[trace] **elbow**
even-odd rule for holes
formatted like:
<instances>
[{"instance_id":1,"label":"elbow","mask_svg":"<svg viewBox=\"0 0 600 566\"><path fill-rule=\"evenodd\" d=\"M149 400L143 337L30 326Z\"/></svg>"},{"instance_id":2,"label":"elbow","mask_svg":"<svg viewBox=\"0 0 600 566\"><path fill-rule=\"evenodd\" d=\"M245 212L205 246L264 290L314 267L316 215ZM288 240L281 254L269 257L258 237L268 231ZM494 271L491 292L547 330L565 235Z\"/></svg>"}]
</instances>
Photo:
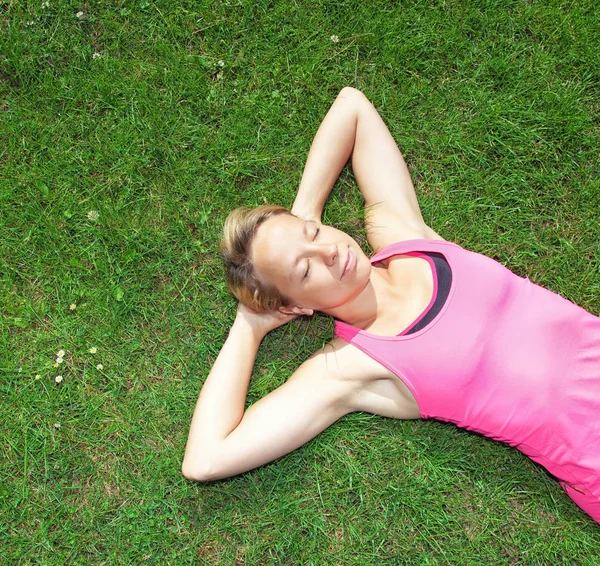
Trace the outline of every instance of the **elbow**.
<instances>
[{"instance_id":1,"label":"elbow","mask_svg":"<svg viewBox=\"0 0 600 566\"><path fill-rule=\"evenodd\" d=\"M348 86L344 86L341 90L338 96L344 98L352 98L356 97L360 98L364 98L365 96L361 91L353 87Z\"/></svg>"},{"instance_id":2,"label":"elbow","mask_svg":"<svg viewBox=\"0 0 600 566\"><path fill-rule=\"evenodd\" d=\"M190 458L184 458L181 469L183 476L187 479L192 481L203 482L211 481L220 478L213 463L208 459L194 460Z\"/></svg>"}]
</instances>

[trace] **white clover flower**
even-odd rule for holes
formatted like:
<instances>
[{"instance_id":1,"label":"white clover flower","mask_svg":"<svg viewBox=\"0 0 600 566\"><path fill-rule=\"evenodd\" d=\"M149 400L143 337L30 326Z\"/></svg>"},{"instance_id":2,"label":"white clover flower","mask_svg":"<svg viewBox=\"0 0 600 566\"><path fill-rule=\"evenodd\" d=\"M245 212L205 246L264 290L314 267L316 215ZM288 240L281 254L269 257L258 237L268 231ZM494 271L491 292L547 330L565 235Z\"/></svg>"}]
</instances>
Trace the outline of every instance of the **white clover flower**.
<instances>
[{"instance_id":1,"label":"white clover flower","mask_svg":"<svg viewBox=\"0 0 600 566\"><path fill-rule=\"evenodd\" d=\"M61 424L59 422L55 422L57 423L54 423L54 427L55 429L59 429L61 428Z\"/></svg>"},{"instance_id":2,"label":"white clover flower","mask_svg":"<svg viewBox=\"0 0 600 566\"><path fill-rule=\"evenodd\" d=\"M96 367L96 369L100 371L103 370L103 365L101 364L97 364Z\"/></svg>"},{"instance_id":3,"label":"white clover flower","mask_svg":"<svg viewBox=\"0 0 600 566\"><path fill-rule=\"evenodd\" d=\"M61 357L57 357L56 360L56 364L62 364L63 362L63 358Z\"/></svg>"},{"instance_id":4,"label":"white clover flower","mask_svg":"<svg viewBox=\"0 0 600 566\"><path fill-rule=\"evenodd\" d=\"M97 52L95 52L94 54L93 52L92 59L96 59L101 57L101 53Z\"/></svg>"},{"instance_id":5,"label":"white clover flower","mask_svg":"<svg viewBox=\"0 0 600 566\"><path fill-rule=\"evenodd\" d=\"M223 68L225 66L225 62L223 60L219 60L217 64L218 64L219 67Z\"/></svg>"},{"instance_id":6,"label":"white clover flower","mask_svg":"<svg viewBox=\"0 0 600 566\"><path fill-rule=\"evenodd\" d=\"M97 348L96 347L92 347L89 349L89 353L94 354L97 352Z\"/></svg>"},{"instance_id":7,"label":"white clover flower","mask_svg":"<svg viewBox=\"0 0 600 566\"><path fill-rule=\"evenodd\" d=\"M62 358L65 356L65 351L61 349L57 353L57 357Z\"/></svg>"},{"instance_id":8,"label":"white clover flower","mask_svg":"<svg viewBox=\"0 0 600 566\"><path fill-rule=\"evenodd\" d=\"M71 303L69 306L69 310L73 311L74 310L78 307L77 306L75 303Z\"/></svg>"},{"instance_id":9,"label":"white clover flower","mask_svg":"<svg viewBox=\"0 0 600 566\"><path fill-rule=\"evenodd\" d=\"M63 378L61 375L58 375L56 376L54 381L58 384L58 383L62 382Z\"/></svg>"},{"instance_id":10,"label":"white clover flower","mask_svg":"<svg viewBox=\"0 0 600 566\"><path fill-rule=\"evenodd\" d=\"M339 37L336 35L332 35L331 34L330 39L333 43L338 43L339 41Z\"/></svg>"},{"instance_id":11,"label":"white clover flower","mask_svg":"<svg viewBox=\"0 0 600 566\"><path fill-rule=\"evenodd\" d=\"M93 210L92 210L88 212L87 217L89 220L94 221L98 220L99 216L99 214L97 211Z\"/></svg>"},{"instance_id":12,"label":"white clover flower","mask_svg":"<svg viewBox=\"0 0 600 566\"><path fill-rule=\"evenodd\" d=\"M76 13L76 17L78 18L82 18L84 17L84 13L83 11L79 11Z\"/></svg>"}]
</instances>

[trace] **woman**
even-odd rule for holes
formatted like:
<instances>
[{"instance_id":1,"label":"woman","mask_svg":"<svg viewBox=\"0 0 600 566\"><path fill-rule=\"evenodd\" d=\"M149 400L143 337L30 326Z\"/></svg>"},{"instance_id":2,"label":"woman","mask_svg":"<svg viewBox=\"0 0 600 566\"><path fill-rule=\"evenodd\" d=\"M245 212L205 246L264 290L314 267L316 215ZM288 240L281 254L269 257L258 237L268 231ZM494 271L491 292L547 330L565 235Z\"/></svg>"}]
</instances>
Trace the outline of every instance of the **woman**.
<instances>
[{"instance_id":1,"label":"woman","mask_svg":"<svg viewBox=\"0 0 600 566\"><path fill-rule=\"evenodd\" d=\"M223 246L230 287L240 302L232 329L202 389L193 416L182 469L185 477L203 482L238 474L273 460L303 445L345 414L360 410L398 419L435 418L451 422L515 446L557 476L569 497L600 523L600 319L563 298L520 277L493 260L445 240L424 223L405 162L377 111L359 90L344 87L322 123L312 144L292 213L276 205L232 212L226 224ZM259 344L268 332L299 315L312 315L315 309L336 317L336 338L302 364L287 382L244 411L248 384ZM323 206L342 168L349 159L366 205L367 238L376 255L369 259L350 236L320 222Z\"/></svg>"}]
</instances>

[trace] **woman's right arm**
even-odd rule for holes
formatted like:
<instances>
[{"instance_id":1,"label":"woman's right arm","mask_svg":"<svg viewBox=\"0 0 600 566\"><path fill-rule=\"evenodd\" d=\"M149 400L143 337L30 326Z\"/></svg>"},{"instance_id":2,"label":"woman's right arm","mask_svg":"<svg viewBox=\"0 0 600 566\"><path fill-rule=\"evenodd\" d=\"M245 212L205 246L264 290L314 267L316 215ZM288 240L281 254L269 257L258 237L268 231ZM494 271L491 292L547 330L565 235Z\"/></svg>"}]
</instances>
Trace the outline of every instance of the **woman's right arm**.
<instances>
[{"instance_id":1,"label":"woman's right arm","mask_svg":"<svg viewBox=\"0 0 600 566\"><path fill-rule=\"evenodd\" d=\"M286 321L278 315L257 315L240 306L230 333L200 393L191 424L182 469L183 474L189 479L204 481L218 479L238 474L269 462L303 445L344 415L354 410L353 399L358 385L356 381L336 378L336 353L327 348L312 356L282 385L244 411L247 390L256 354L261 341L268 331Z\"/></svg>"}]
</instances>

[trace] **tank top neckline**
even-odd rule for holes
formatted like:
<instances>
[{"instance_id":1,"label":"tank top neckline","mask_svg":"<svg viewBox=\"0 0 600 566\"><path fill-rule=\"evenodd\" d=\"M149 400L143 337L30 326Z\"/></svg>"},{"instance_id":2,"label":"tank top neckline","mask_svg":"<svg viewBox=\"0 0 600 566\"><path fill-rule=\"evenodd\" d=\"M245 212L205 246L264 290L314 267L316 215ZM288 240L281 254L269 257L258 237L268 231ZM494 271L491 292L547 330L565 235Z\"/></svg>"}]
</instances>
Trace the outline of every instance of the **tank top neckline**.
<instances>
[{"instance_id":1,"label":"tank top neckline","mask_svg":"<svg viewBox=\"0 0 600 566\"><path fill-rule=\"evenodd\" d=\"M352 338L358 334L377 340L390 341L409 340L417 338L427 332L439 322L444 315L450 304L454 295L456 284L456 277L453 273L450 289L446 301L435 317L423 328L416 332L408 334L402 333L411 328L423 318L435 300L437 289L437 275L433 260L429 257L418 252L430 251L437 252L443 255L451 270L453 271L453 266L444 250L436 249L438 244L454 246L457 245L446 240L418 239L401 241L388 245L370 258L371 265L398 255L405 255L420 257L428 262L431 270L434 283L434 293L428 306L407 326L396 335L378 335L354 326L340 320L335 321L336 335Z\"/></svg>"}]
</instances>

